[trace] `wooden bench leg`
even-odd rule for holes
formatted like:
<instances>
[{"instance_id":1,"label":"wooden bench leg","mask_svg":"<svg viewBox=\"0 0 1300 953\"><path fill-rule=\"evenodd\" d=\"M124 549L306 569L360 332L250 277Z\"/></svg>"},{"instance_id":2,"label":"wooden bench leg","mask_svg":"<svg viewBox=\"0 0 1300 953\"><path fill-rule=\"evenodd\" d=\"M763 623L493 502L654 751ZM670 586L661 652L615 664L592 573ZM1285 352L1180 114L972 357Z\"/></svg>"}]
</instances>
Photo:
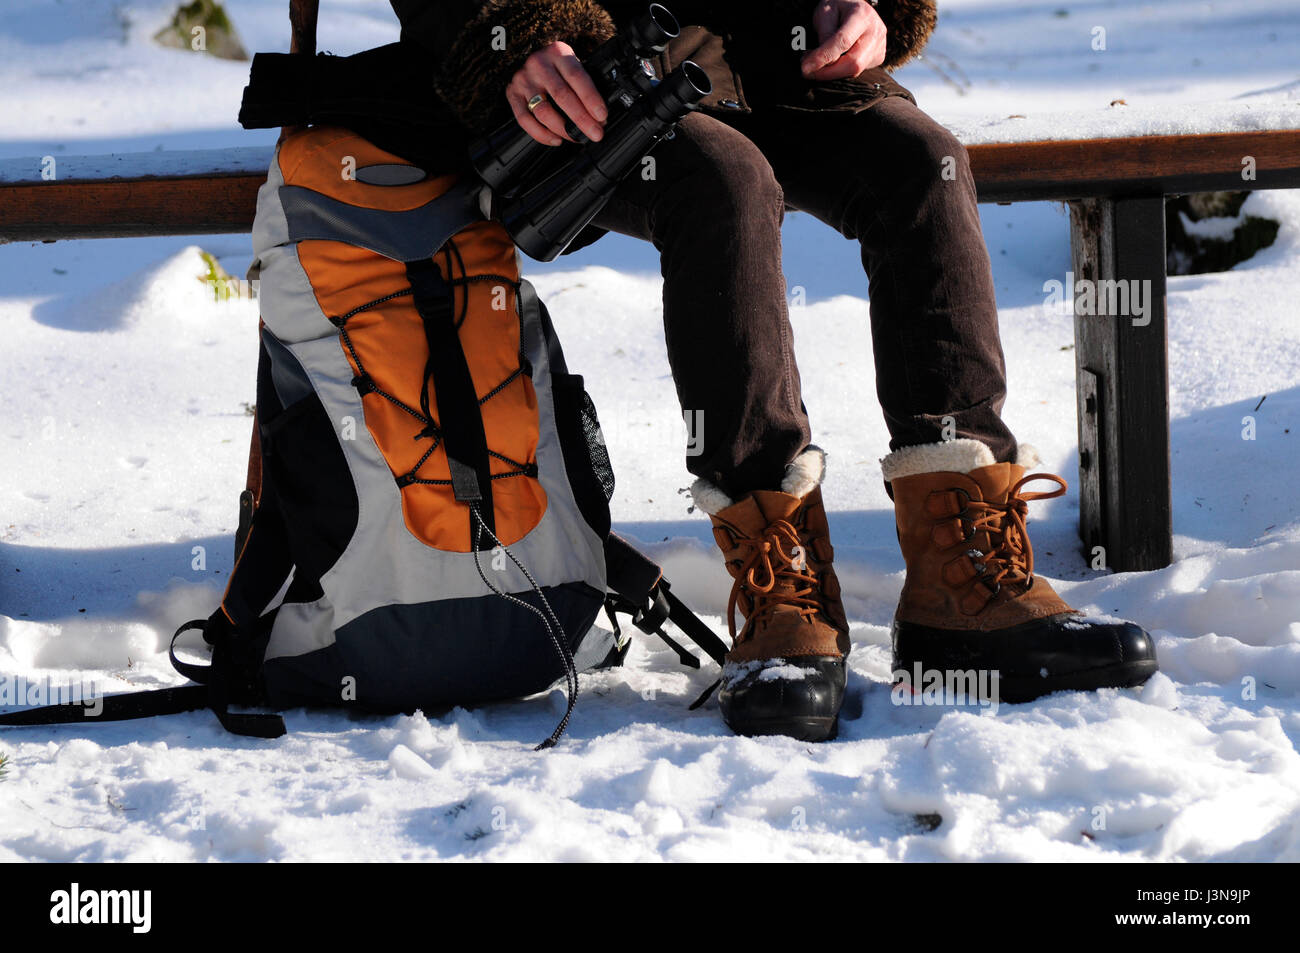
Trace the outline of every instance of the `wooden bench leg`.
<instances>
[{"instance_id":1,"label":"wooden bench leg","mask_svg":"<svg viewBox=\"0 0 1300 953\"><path fill-rule=\"evenodd\" d=\"M1172 560L1164 208L1163 196L1135 197L1070 202L1074 292L1080 462L1080 533L1089 564L1121 571L1151 570L1169 565Z\"/></svg>"}]
</instances>

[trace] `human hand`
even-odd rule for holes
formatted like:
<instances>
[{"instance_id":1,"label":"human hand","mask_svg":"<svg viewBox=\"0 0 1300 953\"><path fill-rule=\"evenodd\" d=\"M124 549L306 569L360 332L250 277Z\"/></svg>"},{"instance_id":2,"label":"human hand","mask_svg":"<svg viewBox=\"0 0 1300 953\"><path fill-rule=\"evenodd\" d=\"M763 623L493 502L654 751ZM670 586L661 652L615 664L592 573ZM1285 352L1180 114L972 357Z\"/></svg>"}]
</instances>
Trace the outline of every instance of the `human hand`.
<instances>
[{"instance_id":1,"label":"human hand","mask_svg":"<svg viewBox=\"0 0 1300 953\"><path fill-rule=\"evenodd\" d=\"M801 61L801 71L806 79L826 80L858 76L864 70L883 64L886 51L886 27L873 6L865 0L821 0L814 11L813 22L818 34L819 46L805 54Z\"/></svg>"},{"instance_id":2,"label":"human hand","mask_svg":"<svg viewBox=\"0 0 1300 953\"><path fill-rule=\"evenodd\" d=\"M531 54L507 86L506 97L519 124L533 139L545 145L558 146L564 141L573 141L565 131L566 116L589 140L598 141L603 137L602 123L609 117L607 107L593 81L570 46L558 40ZM540 93L544 98L531 111L528 107L528 101Z\"/></svg>"}]
</instances>

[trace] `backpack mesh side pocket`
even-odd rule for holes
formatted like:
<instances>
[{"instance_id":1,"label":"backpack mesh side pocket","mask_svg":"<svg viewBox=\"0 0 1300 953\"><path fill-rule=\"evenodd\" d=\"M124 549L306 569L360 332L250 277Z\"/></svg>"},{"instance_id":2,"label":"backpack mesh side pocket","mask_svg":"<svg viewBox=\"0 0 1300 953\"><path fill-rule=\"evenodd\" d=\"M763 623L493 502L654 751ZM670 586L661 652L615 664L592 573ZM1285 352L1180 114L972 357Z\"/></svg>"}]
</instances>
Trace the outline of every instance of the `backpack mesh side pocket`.
<instances>
[{"instance_id":1,"label":"backpack mesh side pocket","mask_svg":"<svg viewBox=\"0 0 1300 953\"><path fill-rule=\"evenodd\" d=\"M584 388L580 410L583 433L591 460L592 470L599 483L607 501L611 500L615 486L614 475L595 407L589 395Z\"/></svg>"},{"instance_id":2,"label":"backpack mesh side pocket","mask_svg":"<svg viewBox=\"0 0 1300 953\"><path fill-rule=\"evenodd\" d=\"M555 409L556 428L563 454L565 467L574 498L586 522L603 539L610 530L609 501L613 488L613 475L592 404L583 386L583 379L580 375L560 373L553 375L551 380Z\"/></svg>"}]
</instances>

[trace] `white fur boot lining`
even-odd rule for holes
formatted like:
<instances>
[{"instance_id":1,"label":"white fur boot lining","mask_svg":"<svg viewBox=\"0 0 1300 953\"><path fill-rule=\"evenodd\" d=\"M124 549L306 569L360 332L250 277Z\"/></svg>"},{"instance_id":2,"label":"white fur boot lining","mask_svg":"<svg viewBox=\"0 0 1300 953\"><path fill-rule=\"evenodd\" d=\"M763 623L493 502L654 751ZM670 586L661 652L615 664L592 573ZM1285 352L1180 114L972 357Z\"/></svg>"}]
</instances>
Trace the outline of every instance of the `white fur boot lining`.
<instances>
[{"instance_id":1,"label":"white fur boot lining","mask_svg":"<svg viewBox=\"0 0 1300 953\"><path fill-rule=\"evenodd\" d=\"M825 472L825 453L818 447L810 446L787 465L779 491L801 498L823 481ZM703 478L695 479L690 489L691 496L697 508L710 515L715 515L735 503L721 488Z\"/></svg>"},{"instance_id":2,"label":"white fur boot lining","mask_svg":"<svg viewBox=\"0 0 1300 953\"><path fill-rule=\"evenodd\" d=\"M973 470L996 463L993 452L982 441L964 438L947 441L902 448L891 453L880 461L883 475L886 481L924 473L941 472L968 473ZM1036 447L1022 442L1018 447L1016 463L1027 469L1037 465L1040 461Z\"/></svg>"}]
</instances>

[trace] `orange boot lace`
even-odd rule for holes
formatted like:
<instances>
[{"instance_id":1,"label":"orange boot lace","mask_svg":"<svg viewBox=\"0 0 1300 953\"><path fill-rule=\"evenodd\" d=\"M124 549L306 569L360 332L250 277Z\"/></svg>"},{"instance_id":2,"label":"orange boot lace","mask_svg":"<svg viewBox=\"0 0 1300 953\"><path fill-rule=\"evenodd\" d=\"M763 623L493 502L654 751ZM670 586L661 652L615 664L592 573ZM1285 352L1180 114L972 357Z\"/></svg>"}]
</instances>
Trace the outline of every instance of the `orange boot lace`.
<instances>
[{"instance_id":1,"label":"orange boot lace","mask_svg":"<svg viewBox=\"0 0 1300 953\"><path fill-rule=\"evenodd\" d=\"M969 554L981 579L995 596L1004 582L1028 586L1032 580L1034 563L1032 547L1027 533L1026 522L1029 501L1061 497L1067 490L1066 482L1058 475L1044 473L1023 476L1011 489L1005 502L969 501L967 508L974 516L972 522L975 532L986 531L993 546L985 554L973 549ZM1052 480L1059 486L1051 492L1021 492L1024 485L1037 480Z\"/></svg>"},{"instance_id":2,"label":"orange boot lace","mask_svg":"<svg viewBox=\"0 0 1300 953\"><path fill-rule=\"evenodd\" d=\"M752 549L737 574L731 590L727 611L729 631L734 642L737 638L734 609L739 604L746 619L741 634L751 633L766 622L779 607L794 607L806 619L820 611L818 579L808 560L807 547L794 526L785 520L778 520L767 527L762 536L737 540Z\"/></svg>"}]
</instances>

